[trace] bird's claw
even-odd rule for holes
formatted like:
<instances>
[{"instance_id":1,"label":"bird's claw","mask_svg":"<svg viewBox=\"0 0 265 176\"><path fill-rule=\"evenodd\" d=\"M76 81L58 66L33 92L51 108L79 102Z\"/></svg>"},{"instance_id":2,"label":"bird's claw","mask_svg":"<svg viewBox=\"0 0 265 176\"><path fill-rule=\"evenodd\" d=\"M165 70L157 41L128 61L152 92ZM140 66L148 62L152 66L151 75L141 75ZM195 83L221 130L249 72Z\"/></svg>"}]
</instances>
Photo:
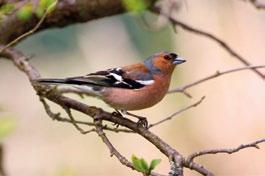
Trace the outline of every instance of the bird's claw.
<instances>
[{"instance_id":1,"label":"bird's claw","mask_svg":"<svg viewBox=\"0 0 265 176\"><path fill-rule=\"evenodd\" d=\"M123 118L123 116L120 112L116 110L117 111L112 112L112 115L118 117ZM119 124L117 123L112 124L114 125L116 129L119 127Z\"/></svg>"},{"instance_id":2,"label":"bird's claw","mask_svg":"<svg viewBox=\"0 0 265 176\"><path fill-rule=\"evenodd\" d=\"M141 117L141 119L140 117L137 123L138 128L139 127L142 127L146 129L148 128L148 122L146 118L145 117Z\"/></svg>"},{"instance_id":3,"label":"bird's claw","mask_svg":"<svg viewBox=\"0 0 265 176\"><path fill-rule=\"evenodd\" d=\"M126 114L137 118L139 119L137 123L137 127L142 127L146 129L148 128L148 122L146 118L141 116L136 115L126 112ZM113 113L112 111L112 115L117 117L124 118L122 114L117 110L116 109ZM120 125L115 123L114 125L117 127Z\"/></svg>"}]
</instances>

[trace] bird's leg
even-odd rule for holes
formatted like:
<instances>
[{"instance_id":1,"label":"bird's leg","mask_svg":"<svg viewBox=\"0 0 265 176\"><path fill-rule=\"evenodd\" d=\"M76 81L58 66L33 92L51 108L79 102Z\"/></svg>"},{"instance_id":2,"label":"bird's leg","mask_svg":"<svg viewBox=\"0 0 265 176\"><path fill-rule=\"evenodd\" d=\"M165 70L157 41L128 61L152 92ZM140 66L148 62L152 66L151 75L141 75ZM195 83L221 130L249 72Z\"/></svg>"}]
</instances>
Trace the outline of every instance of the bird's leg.
<instances>
[{"instance_id":1,"label":"bird's leg","mask_svg":"<svg viewBox=\"0 0 265 176\"><path fill-rule=\"evenodd\" d=\"M138 119L137 125L140 126L144 127L145 128L149 127L148 126L148 122L146 118L146 117L136 115L124 110L121 111L121 112L127 115L134 117Z\"/></svg>"},{"instance_id":2,"label":"bird's leg","mask_svg":"<svg viewBox=\"0 0 265 176\"><path fill-rule=\"evenodd\" d=\"M113 117L114 116L123 118L123 116L121 112L118 110L116 108L114 112L112 112ZM117 129L119 126L119 124L115 123L113 124Z\"/></svg>"}]
</instances>

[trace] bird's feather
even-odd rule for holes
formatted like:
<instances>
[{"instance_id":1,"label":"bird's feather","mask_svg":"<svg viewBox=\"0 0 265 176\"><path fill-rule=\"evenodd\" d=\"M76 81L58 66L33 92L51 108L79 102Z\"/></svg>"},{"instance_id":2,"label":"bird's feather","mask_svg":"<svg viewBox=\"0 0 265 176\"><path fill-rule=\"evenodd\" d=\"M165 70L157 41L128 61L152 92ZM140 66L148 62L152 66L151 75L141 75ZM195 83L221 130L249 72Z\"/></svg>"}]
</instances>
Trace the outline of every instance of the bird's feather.
<instances>
[{"instance_id":1,"label":"bird's feather","mask_svg":"<svg viewBox=\"0 0 265 176\"><path fill-rule=\"evenodd\" d=\"M132 71L120 68L112 68L114 69L110 69L89 74L85 76L73 77L71 77L63 79L39 79L38 82L46 83L59 84L67 84L78 85L91 86L108 87L112 87L130 89L139 89L147 85L151 85L154 81L152 76L151 73L145 72L147 73L143 72Z\"/></svg>"}]
</instances>

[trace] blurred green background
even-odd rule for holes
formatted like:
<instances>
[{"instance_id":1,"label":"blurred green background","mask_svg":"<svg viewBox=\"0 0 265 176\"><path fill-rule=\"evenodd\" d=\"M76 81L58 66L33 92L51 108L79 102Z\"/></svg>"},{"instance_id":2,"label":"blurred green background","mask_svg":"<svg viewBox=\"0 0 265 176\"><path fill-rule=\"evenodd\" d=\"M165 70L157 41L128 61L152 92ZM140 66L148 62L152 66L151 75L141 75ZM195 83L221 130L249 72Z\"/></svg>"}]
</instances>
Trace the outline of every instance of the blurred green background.
<instances>
[{"instance_id":1,"label":"blurred green background","mask_svg":"<svg viewBox=\"0 0 265 176\"><path fill-rule=\"evenodd\" d=\"M181 65L175 70L171 86L172 88L186 84L213 73L217 70L223 70L242 66L239 62L233 58L225 51L212 41L177 28L176 34L171 26L165 23L154 29L149 27L157 24L156 17L147 12L140 15L126 14L101 19L82 24L73 25L62 29L53 29L44 31L31 36L16 47L28 55L33 57L30 61L40 72L43 77L64 77L81 75L108 68L126 65L142 61L147 57L158 51L167 50L175 52L187 60L185 64ZM142 175L121 165L117 159L109 157L109 151L96 134L81 135L72 125L53 121L48 117L24 74L19 71L8 61L1 59L0 64L0 107L0 141L4 143L5 151L5 168L10 176L86 176L90 175L103 176ZM264 81L249 71L243 71L215 79L190 89L194 98L190 99L181 94L169 94L163 101L151 108L135 112L147 117L150 123L155 122L169 115L182 107L198 100L201 96L206 95L206 100L199 106L184 113L172 120L152 129L157 134L184 155L204 149L232 147L255 140L264 136L265 111L264 107L265 101ZM232 0L187 0L175 15L179 19L222 38L236 50L256 65L265 64L264 42L265 34L265 12L256 10L253 6L242 1ZM201 157L196 160L218 175L265 175L265 147L262 143L261 150L248 149L232 155L214 155ZM162 162L157 167L156 172L167 173L169 169L168 160L155 148L139 136L132 134L125 134L107 133L113 143L126 157L130 158L132 154L143 156L149 161L154 158L161 158ZM92 98L85 98L84 102L90 105L95 105L111 111L103 102ZM75 118L86 119L83 115L76 113ZM188 175L196 175L193 171L185 170ZM61 110L55 105L51 108L56 112ZM143 20L143 16L148 19L149 28ZM6 127L2 128L3 120ZM77 99L80 97L72 96Z\"/></svg>"}]
</instances>

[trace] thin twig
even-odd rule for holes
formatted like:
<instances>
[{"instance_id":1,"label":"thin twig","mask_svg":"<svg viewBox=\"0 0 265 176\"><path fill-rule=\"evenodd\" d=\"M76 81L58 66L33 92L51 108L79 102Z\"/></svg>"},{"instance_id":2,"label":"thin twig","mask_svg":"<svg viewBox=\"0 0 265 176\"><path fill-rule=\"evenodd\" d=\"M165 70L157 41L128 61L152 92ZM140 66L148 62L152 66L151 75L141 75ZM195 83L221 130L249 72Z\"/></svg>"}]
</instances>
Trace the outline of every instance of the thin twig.
<instances>
[{"instance_id":1,"label":"thin twig","mask_svg":"<svg viewBox=\"0 0 265 176\"><path fill-rule=\"evenodd\" d=\"M39 99L40 101L43 105L45 110L49 117L51 117L52 120L56 120L60 121L64 118L60 117L60 113L53 113L50 108L48 104L43 97L39 96Z\"/></svg>"},{"instance_id":2,"label":"thin twig","mask_svg":"<svg viewBox=\"0 0 265 176\"><path fill-rule=\"evenodd\" d=\"M71 112L70 108L66 107L63 107L65 111L68 115L71 121L71 122L76 129L82 134L87 134L91 132L93 132L96 130L94 128L90 130L86 131L84 130L80 127L79 127L77 123L75 123L75 120Z\"/></svg>"},{"instance_id":3,"label":"thin twig","mask_svg":"<svg viewBox=\"0 0 265 176\"><path fill-rule=\"evenodd\" d=\"M245 58L243 57L239 54L230 46L225 42L219 38L215 36L214 35L204 31L198 29L182 22L177 19L173 18L172 16L168 16L168 19L175 25L179 26L188 31L196 34L199 35L206 37L216 42L221 46L229 53L234 57L240 61L242 63L247 66L249 66L251 65L249 61ZM265 79L265 75L259 71L255 68L250 67L249 69L250 69L253 71L263 79Z\"/></svg>"},{"instance_id":4,"label":"thin twig","mask_svg":"<svg viewBox=\"0 0 265 176\"><path fill-rule=\"evenodd\" d=\"M205 150L198 152L192 154L187 157L186 161L189 162L193 161L195 158L203 155L212 154L224 153L231 154L235 153L243 149L250 148L254 148L259 149L258 143L259 144L265 142L265 138L263 138L247 144L242 144L239 146L235 148L227 149L217 149Z\"/></svg>"},{"instance_id":5,"label":"thin twig","mask_svg":"<svg viewBox=\"0 0 265 176\"><path fill-rule=\"evenodd\" d=\"M183 92L190 88L194 86L202 83L215 78L223 75L239 71L246 70L254 68L256 69L261 68L265 68L265 65L262 65L258 66L249 66L237 68L223 71L217 71L213 74L206 77L200 79L196 81L191 83L175 89L173 89L169 91L168 92L168 93Z\"/></svg>"},{"instance_id":6,"label":"thin twig","mask_svg":"<svg viewBox=\"0 0 265 176\"><path fill-rule=\"evenodd\" d=\"M158 125L165 122L166 121L170 120L174 117L178 115L183 112L188 110L199 105L205 98L205 96L201 97L201 99L193 104L190 105L179 110L175 112L169 116L155 123L151 124L150 124L148 128L150 128Z\"/></svg>"},{"instance_id":7,"label":"thin twig","mask_svg":"<svg viewBox=\"0 0 265 176\"><path fill-rule=\"evenodd\" d=\"M1 53L6 49L14 45L23 39L37 31L41 25L44 21L49 12L50 11L46 10L43 15L38 22L32 29L16 38L10 42L2 48L0 48L0 53Z\"/></svg>"},{"instance_id":8,"label":"thin twig","mask_svg":"<svg viewBox=\"0 0 265 176\"><path fill-rule=\"evenodd\" d=\"M113 155L124 165L125 165L130 168L134 170L134 168L131 162L130 162L123 156L122 156L112 144L107 137L103 131L102 126L102 122L99 120L95 120L94 122L96 126L96 131L99 136L109 149L110 151L110 155L113 156Z\"/></svg>"}]
</instances>

